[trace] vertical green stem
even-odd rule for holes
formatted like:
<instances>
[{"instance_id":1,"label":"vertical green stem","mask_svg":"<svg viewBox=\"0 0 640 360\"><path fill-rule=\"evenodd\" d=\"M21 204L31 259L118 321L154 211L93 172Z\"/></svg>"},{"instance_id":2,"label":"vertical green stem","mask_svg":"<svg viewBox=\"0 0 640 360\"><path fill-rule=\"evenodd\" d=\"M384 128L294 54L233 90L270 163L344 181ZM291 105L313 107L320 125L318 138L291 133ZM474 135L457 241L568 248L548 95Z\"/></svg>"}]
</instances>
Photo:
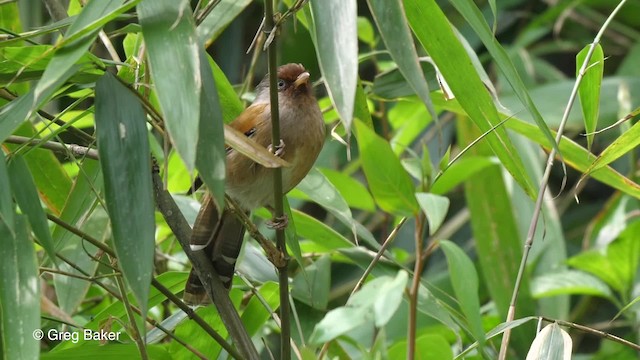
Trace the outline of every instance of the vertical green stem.
<instances>
[{"instance_id":1,"label":"vertical green stem","mask_svg":"<svg viewBox=\"0 0 640 360\"><path fill-rule=\"evenodd\" d=\"M284 266L278 268L279 274L281 333L281 351L280 358L284 360L289 360L291 356L290 333L290 323L289 314L290 310L288 284L288 256L286 246L284 228L276 230L276 243L278 248L283 254L285 259ZM280 142L280 130L278 101L277 80L277 64L276 41L277 37L274 36L272 41L268 47L268 61L270 92L270 103L272 127L272 148L275 148ZM274 182L274 206L276 219L282 219L284 214L283 207L282 171L279 167L273 170ZM265 31L268 35L273 31L277 31L274 25L273 0L265 0Z\"/></svg>"},{"instance_id":2,"label":"vertical green stem","mask_svg":"<svg viewBox=\"0 0 640 360\"><path fill-rule=\"evenodd\" d=\"M409 293L409 299L410 303L408 324L407 343L407 359L411 360L415 359L416 336L417 322L417 311L418 295L421 275L423 268L424 260L422 255L423 251L423 229L425 218L421 213L416 216L415 241L415 256L416 260L415 260L412 284Z\"/></svg>"}]
</instances>

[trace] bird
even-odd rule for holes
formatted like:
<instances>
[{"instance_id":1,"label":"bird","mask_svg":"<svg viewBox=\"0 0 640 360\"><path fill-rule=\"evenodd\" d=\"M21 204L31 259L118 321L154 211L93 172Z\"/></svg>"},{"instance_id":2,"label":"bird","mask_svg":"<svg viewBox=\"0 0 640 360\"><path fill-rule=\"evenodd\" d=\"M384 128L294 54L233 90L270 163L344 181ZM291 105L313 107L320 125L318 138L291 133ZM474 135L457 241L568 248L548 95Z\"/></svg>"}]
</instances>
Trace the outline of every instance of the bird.
<instances>
[{"instance_id":1,"label":"bird","mask_svg":"<svg viewBox=\"0 0 640 360\"><path fill-rule=\"evenodd\" d=\"M289 192L306 176L314 164L323 146L326 132L323 117L313 91L309 73L302 64L291 63L277 67L278 102L281 140L278 145L273 146L271 136L272 129L269 84L269 74L265 76L256 88L256 96L253 102L235 119L229 125L260 145L271 150L291 165L282 169L283 194ZM200 210L195 221L190 242L192 250L205 250L226 289L230 288L235 268L235 264L241 248L245 230L244 226L229 209L224 208L221 215L211 194L205 192ZM226 156L225 192L246 212L262 207L272 208L274 204L273 185L273 169L266 168L228 146ZM211 301L194 269L192 269L186 283L182 301L193 306L210 304Z\"/></svg>"}]
</instances>

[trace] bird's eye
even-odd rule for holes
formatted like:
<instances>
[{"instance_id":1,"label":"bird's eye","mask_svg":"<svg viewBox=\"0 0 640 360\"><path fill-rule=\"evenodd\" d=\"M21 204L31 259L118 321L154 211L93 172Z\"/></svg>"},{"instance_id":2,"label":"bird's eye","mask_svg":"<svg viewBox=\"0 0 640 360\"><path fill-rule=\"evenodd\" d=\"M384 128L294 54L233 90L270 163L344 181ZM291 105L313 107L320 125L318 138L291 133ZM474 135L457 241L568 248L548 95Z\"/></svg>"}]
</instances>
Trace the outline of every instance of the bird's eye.
<instances>
[{"instance_id":1,"label":"bird's eye","mask_svg":"<svg viewBox=\"0 0 640 360\"><path fill-rule=\"evenodd\" d=\"M279 90L280 90L284 89L286 84L284 80L280 79L279 79L277 83L278 89Z\"/></svg>"}]
</instances>

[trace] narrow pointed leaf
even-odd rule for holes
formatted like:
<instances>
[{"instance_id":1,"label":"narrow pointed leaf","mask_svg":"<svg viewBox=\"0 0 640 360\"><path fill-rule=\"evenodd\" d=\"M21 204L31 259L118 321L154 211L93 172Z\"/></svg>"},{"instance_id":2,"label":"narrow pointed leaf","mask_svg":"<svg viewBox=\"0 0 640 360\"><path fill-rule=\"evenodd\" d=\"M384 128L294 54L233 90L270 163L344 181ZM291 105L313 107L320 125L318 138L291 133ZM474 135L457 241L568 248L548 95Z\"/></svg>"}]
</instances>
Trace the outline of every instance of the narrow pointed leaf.
<instances>
[{"instance_id":1,"label":"narrow pointed leaf","mask_svg":"<svg viewBox=\"0 0 640 360\"><path fill-rule=\"evenodd\" d=\"M90 1L71 25L65 35L64 44L55 54L35 88L34 97L34 107L39 105L40 102L75 72L73 68L75 63L86 53L89 47L94 41L100 30L102 25L110 19L127 10L131 6L121 7L123 0L109 0L105 1Z\"/></svg>"},{"instance_id":2,"label":"narrow pointed leaf","mask_svg":"<svg viewBox=\"0 0 640 360\"><path fill-rule=\"evenodd\" d=\"M15 211L11 191L0 191L0 223L4 223L8 230L13 232L14 217ZM10 189L11 185L8 173L7 165L5 161L5 156L4 151L0 150L0 189Z\"/></svg>"},{"instance_id":3,"label":"narrow pointed leaf","mask_svg":"<svg viewBox=\"0 0 640 360\"><path fill-rule=\"evenodd\" d=\"M479 283L478 276L472 261L469 258L455 243L443 239L441 246L446 256L450 275L454 291L460 307L466 319L470 329L476 341L482 345L485 341L480 310L480 303L478 295Z\"/></svg>"},{"instance_id":4,"label":"narrow pointed leaf","mask_svg":"<svg viewBox=\"0 0 640 360\"><path fill-rule=\"evenodd\" d=\"M404 0L407 17L411 26L419 41L432 58L447 82L460 105L481 131L486 132L500 122L497 110L488 91L475 70L464 48L456 36L447 18L434 0L419 1L415 0ZM499 127L485 138L504 166L530 197L535 198L537 193L530 179L527 174L516 150L503 128Z\"/></svg>"},{"instance_id":5,"label":"narrow pointed leaf","mask_svg":"<svg viewBox=\"0 0 640 360\"><path fill-rule=\"evenodd\" d=\"M587 170L583 176L586 176L603 168L619 158L633 151L640 143L640 122L637 122L609 145L596 159Z\"/></svg>"},{"instance_id":6,"label":"narrow pointed leaf","mask_svg":"<svg viewBox=\"0 0 640 360\"><path fill-rule=\"evenodd\" d=\"M420 210L414 194L414 186L408 174L402 166L400 161L394 153L388 142L378 136L375 132L360 121L356 121L356 133L363 169L371 191L377 204L385 211L394 214L404 216L413 216Z\"/></svg>"},{"instance_id":7,"label":"narrow pointed leaf","mask_svg":"<svg viewBox=\"0 0 640 360\"><path fill-rule=\"evenodd\" d=\"M22 211L27 217L35 235L51 260L55 259L55 254L54 245L47 221L46 215L42 207L33 178L29 170L23 157L19 156L14 156L9 164L11 187L15 198Z\"/></svg>"},{"instance_id":8,"label":"narrow pointed leaf","mask_svg":"<svg viewBox=\"0 0 640 360\"><path fill-rule=\"evenodd\" d=\"M442 224L448 211L450 202L448 198L446 197L428 193L416 193L416 198L427 218L429 225L429 234L432 235L437 231Z\"/></svg>"},{"instance_id":9,"label":"narrow pointed leaf","mask_svg":"<svg viewBox=\"0 0 640 360\"><path fill-rule=\"evenodd\" d=\"M202 43L215 41L218 37L231 22L251 3L251 0L221 0L211 11L211 12L197 28L197 34L200 42Z\"/></svg>"},{"instance_id":10,"label":"narrow pointed leaf","mask_svg":"<svg viewBox=\"0 0 640 360\"><path fill-rule=\"evenodd\" d=\"M26 219L21 216L16 216L12 231L3 221L0 221L0 238L2 242L0 249L0 306L2 326L3 331L1 332L4 358L9 359L38 359L40 346L35 331L40 329L40 301L38 271L34 246L28 237Z\"/></svg>"},{"instance_id":11,"label":"narrow pointed leaf","mask_svg":"<svg viewBox=\"0 0 640 360\"><path fill-rule=\"evenodd\" d=\"M587 145L590 150L593 142L594 136L593 132L596 130L598 121L599 114L600 92L604 69L604 57L603 50L600 44L590 44L581 50L576 57L576 74L580 71L592 46L596 46L588 62L588 66L578 89L578 93L584 119L585 131L587 135Z\"/></svg>"},{"instance_id":12,"label":"narrow pointed leaf","mask_svg":"<svg viewBox=\"0 0 640 360\"><path fill-rule=\"evenodd\" d=\"M106 73L96 84L96 112L95 116L99 155L103 173L107 208L111 219L114 244L120 267L144 314L146 314L147 301L153 268L154 240L155 225L148 137L146 126L146 117L142 107L135 96L110 73Z\"/></svg>"},{"instance_id":13,"label":"narrow pointed leaf","mask_svg":"<svg viewBox=\"0 0 640 360\"><path fill-rule=\"evenodd\" d=\"M199 45L192 13L187 0L142 0L137 8L147 49L150 68L152 77L165 121L172 140L178 152L189 170L193 170L195 165L199 131L201 89L202 91Z\"/></svg>"},{"instance_id":14,"label":"narrow pointed leaf","mask_svg":"<svg viewBox=\"0 0 640 360\"><path fill-rule=\"evenodd\" d=\"M427 108L432 118L438 118L429 95L430 91L419 62L417 52L414 45L414 41L405 16L402 4L402 0L367 0L374 19L380 32L382 38L392 58L396 63L400 71L409 84Z\"/></svg>"},{"instance_id":15,"label":"narrow pointed leaf","mask_svg":"<svg viewBox=\"0 0 640 360\"><path fill-rule=\"evenodd\" d=\"M524 83L504 48L503 48L495 37L495 31L490 28L480 10L473 1L467 0L451 0L452 4L461 14L466 19L487 49L498 68L502 73L517 97L531 115L535 122L549 142L559 151L554 139L548 126L538 110L529 94L529 90ZM495 20L495 3L492 7Z\"/></svg>"},{"instance_id":16,"label":"narrow pointed leaf","mask_svg":"<svg viewBox=\"0 0 640 360\"><path fill-rule=\"evenodd\" d=\"M196 162L200 175L209 190L213 195L218 204L224 204L224 198L225 160L226 155L224 143L224 135L222 115L217 90L212 71L209 65L208 57L202 49L200 52L200 64L203 88L202 89L200 103L199 135L197 147Z\"/></svg>"},{"instance_id":17,"label":"narrow pointed leaf","mask_svg":"<svg viewBox=\"0 0 640 360\"><path fill-rule=\"evenodd\" d=\"M357 13L357 2L353 0L316 0L310 2L315 28L312 32L318 56L319 65L325 80L325 84L330 98L338 112L345 129L350 133L358 74Z\"/></svg>"}]
</instances>

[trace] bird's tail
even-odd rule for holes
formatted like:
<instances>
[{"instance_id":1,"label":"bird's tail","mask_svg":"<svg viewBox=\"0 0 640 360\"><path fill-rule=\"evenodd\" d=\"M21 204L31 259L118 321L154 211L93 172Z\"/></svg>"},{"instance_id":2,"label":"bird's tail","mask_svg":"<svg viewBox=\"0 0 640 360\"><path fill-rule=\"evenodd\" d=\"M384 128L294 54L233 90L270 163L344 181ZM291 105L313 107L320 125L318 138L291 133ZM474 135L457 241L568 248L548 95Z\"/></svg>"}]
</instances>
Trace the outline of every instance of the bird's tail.
<instances>
[{"instance_id":1,"label":"bird's tail","mask_svg":"<svg viewBox=\"0 0 640 360\"><path fill-rule=\"evenodd\" d=\"M241 249L245 228L231 211L224 211L218 221L217 210L207 209L216 205L205 200L203 206L195 222L191 240L192 250L203 250L212 262L214 268L226 288L230 289L235 269L235 265ZM212 303L195 269L192 269L187 280L183 297L184 302L190 305L204 305Z\"/></svg>"}]
</instances>

